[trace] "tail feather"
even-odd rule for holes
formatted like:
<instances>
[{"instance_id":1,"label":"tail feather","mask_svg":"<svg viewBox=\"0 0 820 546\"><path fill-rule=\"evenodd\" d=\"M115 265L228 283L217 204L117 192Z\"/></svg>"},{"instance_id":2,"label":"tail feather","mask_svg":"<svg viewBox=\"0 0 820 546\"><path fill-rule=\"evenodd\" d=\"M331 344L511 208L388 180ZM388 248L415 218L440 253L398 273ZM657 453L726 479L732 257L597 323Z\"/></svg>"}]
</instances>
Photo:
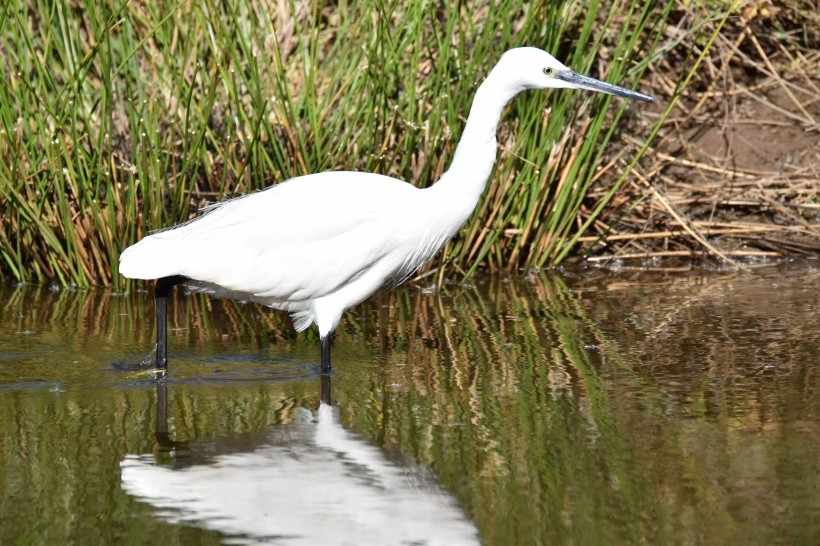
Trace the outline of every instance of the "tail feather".
<instances>
[{"instance_id":1,"label":"tail feather","mask_svg":"<svg viewBox=\"0 0 820 546\"><path fill-rule=\"evenodd\" d=\"M119 271L125 277L133 279L156 279L181 274L178 268L179 260L179 248L170 241L153 236L149 236L124 250L120 256Z\"/></svg>"},{"instance_id":2,"label":"tail feather","mask_svg":"<svg viewBox=\"0 0 820 546\"><path fill-rule=\"evenodd\" d=\"M314 312L311 310L305 310L301 311L291 312L291 317L296 331L300 332L308 328L314 320Z\"/></svg>"}]
</instances>

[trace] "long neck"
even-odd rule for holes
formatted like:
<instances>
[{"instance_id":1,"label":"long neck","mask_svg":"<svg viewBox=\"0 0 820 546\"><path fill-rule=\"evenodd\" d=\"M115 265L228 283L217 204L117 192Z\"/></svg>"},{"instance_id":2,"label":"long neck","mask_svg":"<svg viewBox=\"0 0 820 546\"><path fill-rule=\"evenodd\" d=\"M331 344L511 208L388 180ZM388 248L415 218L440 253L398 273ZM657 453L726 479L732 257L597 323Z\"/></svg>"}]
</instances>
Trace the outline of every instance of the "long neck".
<instances>
[{"instance_id":1,"label":"long neck","mask_svg":"<svg viewBox=\"0 0 820 546\"><path fill-rule=\"evenodd\" d=\"M447 199L453 208L453 214L463 215L462 223L472 213L486 185L496 159L497 147L496 133L501 116L507 103L517 94L518 90L506 85L505 78L495 69L477 90L464 131L455 152L451 165L439 181L430 188L440 195L439 199Z\"/></svg>"}]
</instances>

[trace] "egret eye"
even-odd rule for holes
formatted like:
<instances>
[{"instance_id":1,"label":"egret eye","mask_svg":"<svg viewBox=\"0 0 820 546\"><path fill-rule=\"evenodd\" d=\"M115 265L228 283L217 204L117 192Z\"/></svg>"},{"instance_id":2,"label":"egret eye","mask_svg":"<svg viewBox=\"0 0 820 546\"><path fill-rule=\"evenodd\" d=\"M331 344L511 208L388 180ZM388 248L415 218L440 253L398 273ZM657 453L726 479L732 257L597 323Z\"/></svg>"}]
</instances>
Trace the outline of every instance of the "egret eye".
<instances>
[{"instance_id":1,"label":"egret eye","mask_svg":"<svg viewBox=\"0 0 820 546\"><path fill-rule=\"evenodd\" d=\"M551 67L547 67L543 68L543 73L548 76L553 76L554 74L554 69Z\"/></svg>"}]
</instances>

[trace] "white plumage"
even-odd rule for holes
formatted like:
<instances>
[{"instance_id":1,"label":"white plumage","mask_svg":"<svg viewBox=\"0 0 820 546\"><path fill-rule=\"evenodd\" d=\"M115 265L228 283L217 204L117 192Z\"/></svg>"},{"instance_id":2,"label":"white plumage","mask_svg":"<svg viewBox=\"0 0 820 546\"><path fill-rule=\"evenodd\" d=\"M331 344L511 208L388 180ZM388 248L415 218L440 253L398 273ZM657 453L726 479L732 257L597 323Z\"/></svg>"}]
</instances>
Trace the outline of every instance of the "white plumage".
<instances>
[{"instance_id":1,"label":"white plumage","mask_svg":"<svg viewBox=\"0 0 820 546\"><path fill-rule=\"evenodd\" d=\"M158 463L154 454L128 455L120 462L122 490L155 507L158 518L177 524L191 525L220 532L227 543L294 545L304 546L334 544L396 546L418 545L437 546L474 546L480 544L477 530L453 497L433 482L422 468L389 460L382 449L366 442L341 426L337 409L321 404L314 418L307 409L297 408L296 421L237 441L241 448L222 453L210 443L190 442L186 450L196 454L206 452L208 463L191 463L198 457L181 457L172 468ZM232 440L222 439L221 446Z\"/></svg>"},{"instance_id":2,"label":"white plumage","mask_svg":"<svg viewBox=\"0 0 820 546\"><path fill-rule=\"evenodd\" d=\"M150 235L121 253L120 274L133 279L157 279L182 277L194 289L207 291L217 296L253 301L292 313L298 331L316 322L322 342L322 369L330 369L329 338L344 310L364 300L382 286L403 281L437 252L459 230L474 209L490 175L496 156L496 129L505 106L518 92L535 88L568 87L594 90L652 102L650 97L576 74L545 52L533 47L508 50L478 90L450 168L437 183L423 190L393 178L375 174L350 172L327 172L294 178L263 191L213 205L203 216L175 228ZM165 290L158 290L158 338L157 367L165 368L164 330Z\"/></svg>"}]
</instances>

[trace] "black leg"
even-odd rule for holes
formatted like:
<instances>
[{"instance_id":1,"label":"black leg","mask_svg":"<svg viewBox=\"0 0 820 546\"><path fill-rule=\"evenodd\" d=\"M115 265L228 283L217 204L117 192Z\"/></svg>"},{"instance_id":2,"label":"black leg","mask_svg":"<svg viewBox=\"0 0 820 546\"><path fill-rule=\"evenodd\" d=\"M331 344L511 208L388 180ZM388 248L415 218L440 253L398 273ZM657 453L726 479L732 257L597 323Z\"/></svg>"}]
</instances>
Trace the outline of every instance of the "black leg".
<instances>
[{"instance_id":1,"label":"black leg","mask_svg":"<svg viewBox=\"0 0 820 546\"><path fill-rule=\"evenodd\" d=\"M321 385L320 398L321 403L327 405L331 405L331 376L327 373L322 373L320 376Z\"/></svg>"},{"instance_id":2,"label":"black leg","mask_svg":"<svg viewBox=\"0 0 820 546\"><path fill-rule=\"evenodd\" d=\"M330 344L331 333L326 336L321 338L320 337L321 353L321 374L329 374L331 371Z\"/></svg>"},{"instance_id":3,"label":"black leg","mask_svg":"<svg viewBox=\"0 0 820 546\"><path fill-rule=\"evenodd\" d=\"M156 284L154 293L156 306L157 334L156 360L155 369L165 371L168 365L167 356L167 299L172 288L186 280L184 276L171 276L158 279Z\"/></svg>"},{"instance_id":4,"label":"black leg","mask_svg":"<svg viewBox=\"0 0 820 546\"><path fill-rule=\"evenodd\" d=\"M175 451L174 457L178 461L183 451L189 448L188 442L184 441L176 441L172 440L168 432L167 399L167 383L163 381L156 381L156 388L157 399L156 428L155 436L160 447L165 451Z\"/></svg>"}]
</instances>

